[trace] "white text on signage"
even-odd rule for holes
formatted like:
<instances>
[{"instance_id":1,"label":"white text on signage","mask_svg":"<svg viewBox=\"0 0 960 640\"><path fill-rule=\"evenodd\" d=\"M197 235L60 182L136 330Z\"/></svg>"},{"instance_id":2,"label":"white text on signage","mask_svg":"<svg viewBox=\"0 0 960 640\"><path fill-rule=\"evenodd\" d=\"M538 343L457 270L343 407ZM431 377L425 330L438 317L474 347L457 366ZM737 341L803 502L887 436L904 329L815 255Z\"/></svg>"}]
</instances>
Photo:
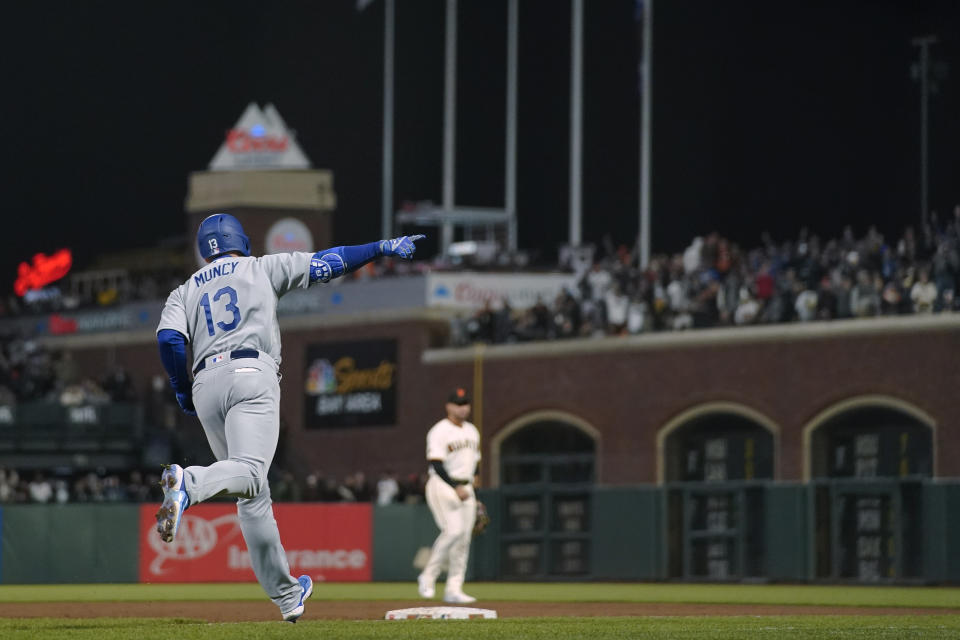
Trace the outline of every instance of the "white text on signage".
<instances>
[{"instance_id":1,"label":"white text on signage","mask_svg":"<svg viewBox=\"0 0 960 640\"><path fill-rule=\"evenodd\" d=\"M348 550L341 549L333 550L322 549L314 550L287 550L286 555L291 569L296 568L305 570L310 569L363 569L367 563L367 554L360 549ZM232 570L251 569L251 563L248 551L232 544L228 549L228 567Z\"/></svg>"}]
</instances>

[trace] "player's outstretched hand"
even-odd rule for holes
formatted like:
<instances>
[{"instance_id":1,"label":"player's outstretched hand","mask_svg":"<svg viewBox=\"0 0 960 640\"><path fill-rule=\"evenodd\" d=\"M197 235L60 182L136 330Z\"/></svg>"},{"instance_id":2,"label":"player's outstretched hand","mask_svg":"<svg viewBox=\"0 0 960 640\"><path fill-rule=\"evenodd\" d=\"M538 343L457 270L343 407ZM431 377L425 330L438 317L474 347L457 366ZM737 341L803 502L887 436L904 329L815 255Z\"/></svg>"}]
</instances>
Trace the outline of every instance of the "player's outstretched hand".
<instances>
[{"instance_id":1,"label":"player's outstretched hand","mask_svg":"<svg viewBox=\"0 0 960 640\"><path fill-rule=\"evenodd\" d=\"M196 417L197 413L193 402L192 395L188 393L175 393L177 401L184 413Z\"/></svg>"},{"instance_id":2,"label":"player's outstretched hand","mask_svg":"<svg viewBox=\"0 0 960 640\"><path fill-rule=\"evenodd\" d=\"M392 239L384 240L380 241L380 248L383 256L396 256L405 259L412 259L416 249L415 242L426 237L425 235L420 234L411 236L404 236Z\"/></svg>"}]
</instances>

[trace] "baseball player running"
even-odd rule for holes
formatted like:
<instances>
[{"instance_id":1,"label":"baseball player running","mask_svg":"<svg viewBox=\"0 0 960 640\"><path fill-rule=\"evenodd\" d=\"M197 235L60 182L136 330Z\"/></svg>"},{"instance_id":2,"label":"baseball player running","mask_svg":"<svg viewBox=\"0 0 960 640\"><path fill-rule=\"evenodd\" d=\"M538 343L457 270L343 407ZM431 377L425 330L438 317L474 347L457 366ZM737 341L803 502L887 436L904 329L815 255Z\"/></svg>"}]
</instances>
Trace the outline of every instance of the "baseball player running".
<instances>
[{"instance_id":1,"label":"baseball player running","mask_svg":"<svg viewBox=\"0 0 960 640\"><path fill-rule=\"evenodd\" d=\"M476 427L466 420L470 412L470 399L465 389L459 388L450 393L445 406L447 417L434 425L426 436L426 455L429 465L429 476L425 489L427 502L440 532L433 545L429 561L418 578L418 590L421 598L434 598L436 580L446 566L448 570L443 600L449 603L475 603L475 598L464 593L463 587L476 511L474 485L480 458L479 433Z\"/></svg>"},{"instance_id":2,"label":"baseball player running","mask_svg":"<svg viewBox=\"0 0 960 640\"><path fill-rule=\"evenodd\" d=\"M257 580L278 608L284 621L295 622L304 612L304 602L314 590L310 576L292 577L273 514L267 477L279 437L279 365L281 361L281 340L276 314L278 298L295 288L305 288L346 274L383 255L411 259L420 236L403 237L355 246L343 246L313 253L300 252L251 257L249 241L236 217L219 213L202 220L196 237L200 254L207 263L168 295L157 331L160 356L183 412L198 416L217 462L207 467L168 464L160 477L165 497L156 517L159 536L169 544L175 540L185 509L215 496L237 497L239 522ZM187 366L186 344L191 343L193 355L192 384Z\"/></svg>"}]
</instances>

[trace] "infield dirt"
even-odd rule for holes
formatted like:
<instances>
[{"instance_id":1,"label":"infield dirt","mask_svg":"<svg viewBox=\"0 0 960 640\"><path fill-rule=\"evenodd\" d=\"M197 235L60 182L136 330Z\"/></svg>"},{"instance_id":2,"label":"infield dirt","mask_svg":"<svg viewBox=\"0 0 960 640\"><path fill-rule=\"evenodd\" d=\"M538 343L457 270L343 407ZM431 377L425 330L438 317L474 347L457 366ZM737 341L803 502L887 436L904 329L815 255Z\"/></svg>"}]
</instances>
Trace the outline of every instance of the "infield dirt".
<instances>
[{"instance_id":1,"label":"infield dirt","mask_svg":"<svg viewBox=\"0 0 960 640\"><path fill-rule=\"evenodd\" d=\"M472 606L496 610L501 618L519 617L698 616L875 615L960 615L960 609L934 608L794 606L782 605L749 605L601 602L512 602L482 601ZM215 622L268 621L279 620L278 609L268 601L233 601L194 602L112 602L0 603L0 617L9 618L53 617L60 618L138 617L199 619ZM311 619L344 620L365 620L382 619L388 610L412 607L443 606L443 602L411 601L315 601L308 601L304 621Z\"/></svg>"}]
</instances>

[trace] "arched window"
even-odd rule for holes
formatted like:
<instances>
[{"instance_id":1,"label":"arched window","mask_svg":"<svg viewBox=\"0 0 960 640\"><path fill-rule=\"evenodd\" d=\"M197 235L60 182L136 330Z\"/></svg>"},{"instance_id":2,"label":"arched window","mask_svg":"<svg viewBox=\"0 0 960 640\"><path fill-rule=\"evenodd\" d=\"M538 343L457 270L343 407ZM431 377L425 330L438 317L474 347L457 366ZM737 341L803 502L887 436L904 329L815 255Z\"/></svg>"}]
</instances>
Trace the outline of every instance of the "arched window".
<instances>
[{"instance_id":1,"label":"arched window","mask_svg":"<svg viewBox=\"0 0 960 640\"><path fill-rule=\"evenodd\" d=\"M590 543L591 537L591 488L597 478L596 459L599 446L599 433L587 423L572 415L554 411L542 411L525 416L507 425L494 437L490 448L493 459L491 466L501 490L500 525L502 540L500 567L502 576L519 579L588 578L591 571Z\"/></svg>"},{"instance_id":2,"label":"arched window","mask_svg":"<svg viewBox=\"0 0 960 640\"><path fill-rule=\"evenodd\" d=\"M885 477L892 478L931 477L933 473L933 422L918 412L909 410L907 405L899 406L889 399L885 402L878 398L845 403L821 415L821 419L812 421L807 427L808 441L809 478L866 478Z\"/></svg>"},{"instance_id":3,"label":"arched window","mask_svg":"<svg viewBox=\"0 0 960 640\"><path fill-rule=\"evenodd\" d=\"M661 430L661 480L668 482L688 481L697 482L718 482L775 478L775 443L776 425L761 415L747 408L727 403L715 403L688 410L673 420Z\"/></svg>"},{"instance_id":4,"label":"arched window","mask_svg":"<svg viewBox=\"0 0 960 640\"><path fill-rule=\"evenodd\" d=\"M915 406L892 396L870 395L846 399L826 409L809 422L804 429L805 478L814 483L815 573L817 578L852 579L863 582L877 582L920 577L923 573L925 507L921 480L935 475L935 420Z\"/></svg>"},{"instance_id":5,"label":"arched window","mask_svg":"<svg viewBox=\"0 0 960 640\"><path fill-rule=\"evenodd\" d=\"M728 402L714 402L687 409L658 431L658 479L671 485L667 493L668 575L687 579L728 580L762 576L766 565L763 521L764 493L762 486L752 481L774 479L776 469L776 438L780 428L767 417L746 406Z\"/></svg>"},{"instance_id":6,"label":"arched window","mask_svg":"<svg viewBox=\"0 0 960 640\"><path fill-rule=\"evenodd\" d=\"M596 446L592 438L577 427L559 420L542 420L528 424L507 437L500 446L502 464L500 481L502 485L524 484L537 482L558 483L575 483L592 482L594 478L594 459Z\"/></svg>"}]
</instances>

